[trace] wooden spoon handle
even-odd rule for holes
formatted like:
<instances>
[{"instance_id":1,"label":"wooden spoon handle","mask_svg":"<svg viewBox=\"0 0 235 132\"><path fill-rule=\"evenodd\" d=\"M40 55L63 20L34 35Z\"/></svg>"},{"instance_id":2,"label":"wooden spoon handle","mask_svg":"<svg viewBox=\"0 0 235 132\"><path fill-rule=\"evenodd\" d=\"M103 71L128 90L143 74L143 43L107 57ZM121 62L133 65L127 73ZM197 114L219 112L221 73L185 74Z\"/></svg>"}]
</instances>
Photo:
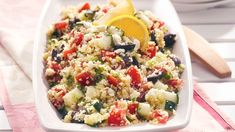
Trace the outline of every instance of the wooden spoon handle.
<instances>
[{"instance_id":1,"label":"wooden spoon handle","mask_svg":"<svg viewBox=\"0 0 235 132\"><path fill-rule=\"evenodd\" d=\"M221 78L230 77L231 75L231 71L229 67L223 58L222 58L212 49L207 41L195 32L188 28L184 26L183 25L183 29L186 37L187 42L191 57L197 62L201 64L206 68L217 76Z\"/></svg>"}]
</instances>

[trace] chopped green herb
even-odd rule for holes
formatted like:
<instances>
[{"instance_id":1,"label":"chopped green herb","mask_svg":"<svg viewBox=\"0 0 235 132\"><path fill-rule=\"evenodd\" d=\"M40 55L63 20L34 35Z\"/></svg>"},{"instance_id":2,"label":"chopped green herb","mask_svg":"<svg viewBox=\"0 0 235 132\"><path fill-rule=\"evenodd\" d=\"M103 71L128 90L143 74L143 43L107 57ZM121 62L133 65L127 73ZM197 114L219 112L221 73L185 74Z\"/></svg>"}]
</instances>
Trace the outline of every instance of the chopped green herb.
<instances>
[{"instance_id":1,"label":"chopped green herb","mask_svg":"<svg viewBox=\"0 0 235 132\"><path fill-rule=\"evenodd\" d=\"M74 79L72 75L69 75L67 78L67 82L65 83L69 86L70 86L74 83Z\"/></svg>"},{"instance_id":2,"label":"chopped green herb","mask_svg":"<svg viewBox=\"0 0 235 132\"><path fill-rule=\"evenodd\" d=\"M96 75L97 74L101 74L104 70L104 68L100 67L99 67L95 68Z\"/></svg>"},{"instance_id":3,"label":"chopped green herb","mask_svg":"<svg viewBox=\"0 0 235 132\"><path fill-rule=\"evenodd\" d=\"M178 105L179 101L179 95L177 93L177 102L176 102Z\"/></svg>"},{"instance_id":4,"label":"chopped green herb","mask_svg":"<svg viewBox=\"0 0 235 132\"><path fill-rule=\"evenodd\" d=\"M105 76L101 74L98 75L97 76L96 74L95 79L97 83L101 81L101 80L105 78Z\"/></svg>"},{"instance_id":5,"label":"chopped green herb","mask_svg":"<svg viewBox=\"0 0 235 132\"><path fill-rule=\"evenodd\" d=\"M105 70L103 68L99 67L97 68L95 68L96 76L95 74L95 79L97 83L101 81L101 80L105 78L105 76L101 73Z\"/></svg>"},{"instance_id":6,"label":"chopped green herb","mask_svg":"<svg viewBox=\"0 0 235 132\"><path fill-rule=\"evenodd\" d=\"M172 78L173 77L171 73L165 73L164 75L163 73L163 78L167 79L168 80Z\"/></svg>"},{"instance_id":7,"label":"chopped green herb","mask_svg":"<svg viewBox=\"0 0 235 132\"><path fill-rule=\"evenodd\" d=\"M76 87L84 94L86 93L86 89L78 83Z\"/></svg>"},{"instance_id":8,"label":"chopped green herb","mask_svg":"<svg viewBox=\"0 0 235 132\"><path fill-rule=\"evenodd\" d=\"M51 88L58 84L57 82L50 82L49 85L50 89Z\"/></svg>"},{"instance_id":9,"label":"chopped green herb","mask_svg":"<svg viewBox=\"0 0 235 132\"><path fill-rule=\"evenodd\" d=\"M95 55L94 57L90 59L93 61L97 61L98 59L97 55L96 57Z\"/></svg>"},{"instance_id":10,"label":"chopped green herb","mask_svg":"<svg viewBox=\"0 0 235 132\"><path fill-rule=\"evenodd\" d=\"M113 37L112 34L108 34L107 36L111 37L111 47L115 46L114 45Z\"/></svg>"},{"instance_id":11,"label":"chopped green herb","mask_svg":"<svg viewBox=\"0 0 235 132\"><path fill-rule=\"evenodd\" d=\"M134 121L128 116L126 116L127 120L131 122Z\"/></svg>"},{"instance_id":12,"label":"chopped green herb","mask_svg":"<svg viewBox=\"0 0 235 132\"><path fill-rule=\"evenodd\" d=\"M76 22L76 26L84 26L84 23L82 22Z\"/></svg>"},{"instance_id":13,"label":"chopped green herb","mask_svg":"<svg viewBox=\"0 0 235 132\"><path fill-rule=\"evenodd\" d=\"M77 87L80 91L81 90L81 86L78 82Z\"/></svg>"},{"instance_id":14,"label":"chopped green herb","mask_svg":"<svg viewBox=\"0 0 235 132\"><path fill-rule=\"evenodd\" d=\"M136 98L131 98L131 101L134 102L136 101Z\"/></svg>"},{"instance_id":15,"label":"chopped green herb","mask_svg":"<svg viewBox=\"0 0 235 132\"><path fill-rule=\"evenodd\" d=\"M137 114L137 118L140 120L146 120L144 116L143 116L138 113Z\"/></svg>"}]
</instances>

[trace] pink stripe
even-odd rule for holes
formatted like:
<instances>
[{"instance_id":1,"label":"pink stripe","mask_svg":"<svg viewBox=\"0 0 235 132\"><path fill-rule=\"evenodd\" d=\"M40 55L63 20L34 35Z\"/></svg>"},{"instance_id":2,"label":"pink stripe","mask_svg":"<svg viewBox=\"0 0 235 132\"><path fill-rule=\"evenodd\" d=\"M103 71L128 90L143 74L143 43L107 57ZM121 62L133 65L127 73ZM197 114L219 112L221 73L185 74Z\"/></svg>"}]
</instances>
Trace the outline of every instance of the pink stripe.
<instances>
[{"instance_id":1,"label":"pink stripe","mask_svg":"<svg viewBox=\"0 0 235 132\"><path fill-rule=\"evenodd\" d=\"M31 132L33 130L37 132L43 132L42 128L41 128L36 114L35 107L33 103L29 103L27 104L13 105L6 107L4 107L11 126L13 130L14 131L21 132Z\"/></svg>"},{"instance_id":2,"label":"pink stripe","mask_svg":"<svg viewBox=\"0 0 235 132\"><path fill-rule=\"evenodd\" d=\"M205 95L205 93L201 90L200 90L196 84L195 82L194 88L194 92L193 96L194 100L208 112L225 130L235 130L235 126L229 118L228 118L220 112L216 106L217 105L213 102L209 101L209 99L207 95Z\"/></svg>"},{"instance_id":3,"label":"pink stripe","mask_svg":"<svg viewBox=\"0 0 235 132\"><path fill-rule=\"evenodd\" d=\"M35 108L34 103L21 104L15 105L11 105L11 103L9 99L6 87L4 83L2 75L0 70L0 92L2 103L8 119L10 125L14 132L30 132L34 131L35 132L44 132L39 123Z\"/></svg>"}]
</instances>

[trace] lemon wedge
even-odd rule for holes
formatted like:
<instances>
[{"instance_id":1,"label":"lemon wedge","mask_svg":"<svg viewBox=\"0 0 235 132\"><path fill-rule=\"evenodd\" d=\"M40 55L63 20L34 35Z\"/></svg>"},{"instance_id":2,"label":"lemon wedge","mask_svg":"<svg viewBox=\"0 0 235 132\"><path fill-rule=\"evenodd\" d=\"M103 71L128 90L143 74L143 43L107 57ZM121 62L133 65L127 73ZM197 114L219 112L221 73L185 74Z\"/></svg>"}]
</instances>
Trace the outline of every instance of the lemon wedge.
<instances>
[{"instance_id":1,"label":"lemon wedge","mask_svg":"<svg viewBox=\"0 0 235 132\"><path fill-rule=\"evenodd\" d=\"M123 15L134 15L135 11L135 10L132 0L109 0L109 4L113 6L114 6L114 7L110 9L108 13L107 13L103 16L97 20L92 23L95 25L106 25L108 21L109 21L118 16Z\"/></svg>"},{"instance_id":2,"label":"lemon wedge","mask_svg":"<svg viewBox=\"0 0 235 132\"><path fill-rule=\"evenodd\" d=\"M140 47L141 51L145 51L147 49L148 45L149 37L149 33L146 25L140 20L133 16L129 15L124 15L116 17L115 18L108 22L107 21L107 25L112 26L118 27L124 31L124 35L133 38L138 39L140 42Z\"/></svg>"}]
</instances>

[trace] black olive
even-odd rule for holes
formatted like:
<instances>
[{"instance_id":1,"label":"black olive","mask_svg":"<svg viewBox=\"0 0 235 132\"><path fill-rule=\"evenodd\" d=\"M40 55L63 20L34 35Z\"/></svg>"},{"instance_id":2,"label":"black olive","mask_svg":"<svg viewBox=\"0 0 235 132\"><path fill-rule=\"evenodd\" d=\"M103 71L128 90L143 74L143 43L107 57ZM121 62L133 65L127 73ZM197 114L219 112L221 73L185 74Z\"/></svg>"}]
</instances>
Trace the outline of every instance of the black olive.
<instances>
[{"instance_id":1,"label":"black olive","mask_svg":"<svg viewBox=\"0 0 235 132\"><path fill-rule=\"evenodd\" d=\"M132 62L132 61L129 56L126 55L122 57L122 58L125 63L126 68L127 67L131 66Z\"/></svg>"},{"instance_id":2,"label":"black olive","mask_svg":"<svg viewBox=\"0 0 235 132\"><path fill-rule=\"evenodd\" d=\"M135 48L135 44L130 43L126 45L114 45L114 50L120 49L124 49L127 53L127 51L131 51Z\"/></svg>"},{"instance_id":3,"label":"black olive","mask_svg":"<svg viewBox=\"0 0 235 132\"><path fill-rule=\"evenodd\" d=\"M72 118L71 123L84 123L84 121L82 120L77 120L73 119Z\"/></svg>"},{"instance_id":4,"label":"black olive","mask_svg":"<svg viewBox=\"0 0 235 132\"><path fill-rule=\"evenodd\" d=\"M52 60L54 60L58 63L62 62L61 61L61 57L59 57L57 56L58 52L57 50L53 49L52 52Z\"/></svg>"},{"instance_id":5,"label":"black olive","mask_svg":"<svg viewBox=\"0 0 235 132\"><path fill-rule=\"evenodd\" d=\"M158 50L163 53L165 52L165 49L160 47L159 48Z\"/></svg>"},{"instance_id":6,"label":"black olive","mask_svg":"<svg viewBox=\"0 0 235 132\"><path fill-rule=\"evenodd\" d=\"M158 44L156 38L155 33L153 30L150 34L150 40L155 42L156 44L157 46Z\"/></svg>"},{"instance_id":7,"label":"black olive","mask_svg":"<svg viewBox=\"0 0 235 132\"><path fill-rule=\"evenodd\" d=\"M70 20L69 23L69 28L72 30L75 25L75 23L74 22Z\"/></svg>"},{"instance_id":8,"label":"black olive","mask_svg":"<svg viewBox=\"0 0 235 132\"><path fill-rule=\"evenodd\" d=\"M165 46L168 47L173 47L174 43L175 45L176 39L176 35L174 34L169 34L164 36Z\"/></svg>"},{"instance_id":9,"label":"black olive","mask_svg":"<svg viewBox=\"0 0 235 132\"><path fill-rule=\"evenodd\" d=\"M57 57L57 50L53 49L52 52L52 57L53 59Z\"/></svg>"},{"instance_id":10,"label":"black olive","mask_svg":"<svg viewBox=\"0 0 235 132\"><path fill-rule=\"evenodd\" d=\"M73 111L71 115L72 117L72 118L71 122L74 123L84 123L84 121L79 119L77 120L74 119L74 117L77 112L78 111Z\"/></svg>"},{"instance_id":11,"label":"black olive","mask_svg":"<svg viewBox=\"0 0 235 132\"><path fill-rule=\"evenodd\" d=\"M123 60L125 63L125 67L128 67L132 65L137 65L135 66L139 67L139 64L135 57L132 57L132 58L126 55L125 56L121 56Z\"/></svg>"},{"instance_id":12,"label":"black olive","mask_svg":"<svg viewBox=\"0 0 235 132\"><path fill-rule=\"evenodd\" d=\"M75 17L74 19L69 21L69 25L70 29L73 29L77 22L81 22L79 21L81 20Z\"/></svg>"},{"instance_id":13,"label":"black olive","mask_svg":"<svg viewBox=\"0 0 235 132\"><path fill-rule=\"evenodd\" d=\"M60 53L63 52L65 45L63 44L62 46L61 44L60 51L59 50Z\"/></svg>"},{"instance_id":14,"label":"black olive","mask_svg":"<svg viewBox=\"0 0 235 132\"><path fill-rule=\"evenodd\" d=\"M80 119L76 119L76 121L74 118L75 114L79 112L81 110L85 110L85 108L84 107L80 108L79 106L78 111L72 111L71 116L72 118L71 122L74 123L84 123L84 120Z\"/></svg>"},{"instance_id":15,"label":"black olive","mask_svg":"<svg viewBox=\"0 0 235 132\"><path fill-rule=\"evenodd\" d=\"M133 59L132 64L137 66L138 67L139 67L139 63L136 58L137 57L132 57L132 61Z\"/></svg>"},{"instance_id":16,"label":"black olive","mask_svg":"<svg viewBox=\"0 0 235 132\"><path fill-rule=\"evenodd\" d=\"M91 10L87 10L84 15L89 19L91 19L89 20L93 19L94 15L95 15L95 11Z\"/></svg>"},{"instance_id":17,"label":"black olive","mask_svg":"<svg viewBox=\"0 0 235 132\"><path fill-rule=\"evenodd\" d=\"M80 22L81 20L80 19L75 17L74 19L74 23Z\"/></svg>"},{"instance_id":18,"label":"black olive","mask_svg":"<svg viewBox=\"0 0 235 132\"><path fill-rule=\"evenodd\" d=\"M156 73L154 74L156 75L152 75L147 77L147 81L151 81L151 82L155 83L160 79L163 77L163 73L162 72L158 72Z\"/></svg>"},{"instance_id":19,"label":"black olive","mask_svg":"<svg viewBox=\"0 0 235 132\"><path fill-rule=\"evenodd\" d=\"M59 63L62 61L61 58L62 57L56 57L55 60L58 64Z\"/></svg>"},{"instance_id":20,"label":"black olive","mask_svg":"<svg viewBox=\"0 0 235 132\"><path fill-rule=\"evenodd\" d=\"M63 32L56 29L55 29L53 33L51 34L51 38L61 38L59 37L63 36Z\"/></svg>"},{"instance_id":21,"label":"black olive","mask_svg":"<svg viewBox=\"0 0 235 132\"><path fill-rule=\"evenodd\" d=\"M172 60L176 66L179 66L181 63L180 59L178 57L174 56L170 58L172 59Z\"/></svg>"}]
</instances>

